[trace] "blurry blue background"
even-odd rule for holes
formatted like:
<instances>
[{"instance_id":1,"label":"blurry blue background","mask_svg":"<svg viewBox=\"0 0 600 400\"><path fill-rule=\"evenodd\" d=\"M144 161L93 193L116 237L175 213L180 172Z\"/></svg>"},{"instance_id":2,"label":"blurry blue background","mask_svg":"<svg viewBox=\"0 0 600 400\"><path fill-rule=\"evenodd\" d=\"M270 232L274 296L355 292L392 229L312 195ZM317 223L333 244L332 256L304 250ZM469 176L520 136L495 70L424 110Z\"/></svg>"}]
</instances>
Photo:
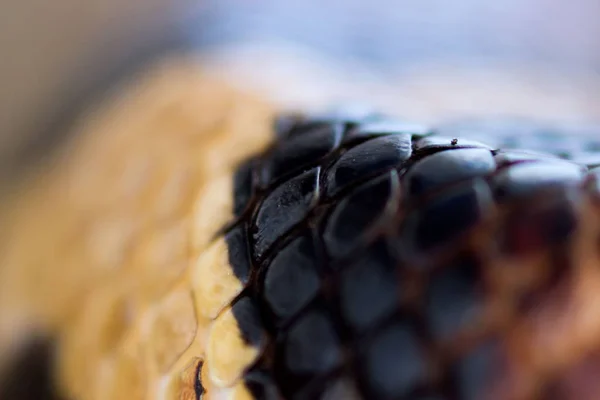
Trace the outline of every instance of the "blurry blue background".
<instances>
[{"instance_id":1,"label":"blurry blue background","mask_svg":"<svg viewBox=\"0 0 600 400\"><path fill-rule=\"evenodd\" d=\"M381 105L399 107L418 117L427 117L427 111L450 114L473 111L476 105L483 109L534 112L535 99L551 99L551 103L539 108L547 115L568 115L600 121L600 0L404 0L127 0L23 0L0 4L0 173L35 149L44 152L50 142L78 112L120 78L170 49L189 49L202 55L202 60L217 72L287 104L303 106L347 97L360 97Z\"/></svg>"},{"instance_id":2,"label":"blurry blue background","mask_svg":"<svg viewBox=\"0 0 600 400\"><path fill-rule=\"evenodd\" d=\"M491 2L472 0L422 0L404 1L382 0L314 0L292 1L262 0L205 0L182 31L182 36L191 41L221 74L266 95L289 107L321 107L333 102L360 99L393 113L400 113L409 118L432 120L475 114L498 114L574 121L585 120L600 121L600 0L507 0Z\"/></svg>"},{"instance_id":3,"label":"blurry blue background","mask_svg":"<svg viewBox=\"0 0 600 400\"><path fill-rule=\"evenodd\" d=\"M204 2L198 24L191 27L202 46L211 47L234 43L284 40L312 47L329 55L348 57L382 68L418 62L463 58L486 61L499 60L517 62L544 62L559 68L590 68L600 72L600 0L511 0L491 1L469 0L419 0L405 1L383 0L314 0L292 1L268 0L209 0Z\"/></svg>"}]
</instances>

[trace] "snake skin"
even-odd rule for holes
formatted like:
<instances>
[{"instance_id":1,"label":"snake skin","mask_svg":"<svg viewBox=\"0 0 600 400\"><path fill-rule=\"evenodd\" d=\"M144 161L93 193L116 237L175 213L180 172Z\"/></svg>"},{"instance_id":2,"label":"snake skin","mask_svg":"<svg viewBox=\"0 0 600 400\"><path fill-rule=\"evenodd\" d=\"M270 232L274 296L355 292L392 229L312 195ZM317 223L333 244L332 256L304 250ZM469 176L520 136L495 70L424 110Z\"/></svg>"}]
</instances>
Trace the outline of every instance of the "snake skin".
<instances>
[{"instance_id":1,"label":"snake skin","mask_svg":"<svg viewBox=\"0 0 600 400\"><path fill-rule=\"evenodd\" d=\"M0 350L13 347L32 330L46 332L55 345L54 388L72 400L103 399L376 399L459 400L482 399L596 399L600 342L600 290L599 135L594 129L505 120L466 121L429 128L370 113L276 117L277 107L225 86L185 63L153 70L124 97L116 99L76 127L79 137L3 206L4 237L0 278ZM18 374L42 387L48 375L34 373L40 362L28 351Z\"/></svg>"},{"instance_id":2,"label":"snake skin","mask_svg":"<svg viewBox=\"0 0 600 400\"><path fill-rule=\"evenodd\" d=\"M247 343L259 349L245 375L246 384L257 399L423 399L548 398L548 389L568 391L560 375L548 378L519 360L510 349L514 326L525 323L533 311L579 267L571 252L581 225L582 211L589 206L597 224L600 135L595 131L563 130L520 121L473 121L427 129L377 115L283 118L278 123L277 142L266 152L243 164L234 194L236 222L226 233L231 265L246 286L231 307ZM517 368L531 369L527 388L516 387L510 374ZM595 224L595 264L598 268L600 226ZM586 358L582 356L570 365L556 365L559 375ZM508 269L518 283L502 281L500 275ZM507 388L498 387L501 378L510 382ZM535 265L534 257L543 257L543 266Z\"/></svg>"}]
</instances>

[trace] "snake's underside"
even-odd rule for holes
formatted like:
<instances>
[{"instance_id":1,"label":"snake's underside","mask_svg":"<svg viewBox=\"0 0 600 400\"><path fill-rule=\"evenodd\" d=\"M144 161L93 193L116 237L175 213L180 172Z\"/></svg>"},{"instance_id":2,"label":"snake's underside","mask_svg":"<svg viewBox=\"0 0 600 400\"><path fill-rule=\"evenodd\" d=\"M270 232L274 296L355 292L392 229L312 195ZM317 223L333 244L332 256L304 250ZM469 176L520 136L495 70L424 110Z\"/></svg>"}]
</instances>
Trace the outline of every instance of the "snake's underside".
<instances>
[{"instance_id":1,"label":"snake's underside","mask_svg":"<svg viewBox=\"0 0 600 400\"><path fill-rule=\"evenodd\" d=\"M5 355L32 331L49 337L55 351L52 379L54 390L67 399L329 399L493 400L598 399L600 390L600 130L501 120L430 126L408 124L374 112L352 110L318 115L279 114L275 107L183 68L178 79L159 70L146 79L151 81L87 117L75 128L82 133L6 201L3 216L6 226L0 274L0 344ZM18 370L8 361L3 372L13 384L37 363L26 363ZM24 353L34 361L42 351ZM31 385L41 384L37 374Z\"/></svg>"}]
</instances>

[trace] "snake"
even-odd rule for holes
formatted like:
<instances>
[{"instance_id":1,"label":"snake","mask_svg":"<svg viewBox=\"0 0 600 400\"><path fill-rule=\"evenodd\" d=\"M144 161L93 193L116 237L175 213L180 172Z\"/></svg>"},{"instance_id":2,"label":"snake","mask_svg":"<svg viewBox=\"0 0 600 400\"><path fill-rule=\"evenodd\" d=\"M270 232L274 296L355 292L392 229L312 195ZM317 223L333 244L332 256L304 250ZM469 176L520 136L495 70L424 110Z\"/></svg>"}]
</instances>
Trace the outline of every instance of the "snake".
<instances>
[{"instance_id":1,"label":"snake","mask_svg":"<svg viewBox=\"0 0 600 400\"><path fill-rule=\"evenodd\" d=\"M286 112L253 93L246 92L183 67L177 79L160 69L144 77L145 81L91 110L72 127L77 134L15 186L2 204L3 236L0 276L0 347L2 399L113 399L248 400L325 399L495 400L598 399L600 389L600 128L492 118L424 125L366 108Z\"/></svg>"}]
</instances>

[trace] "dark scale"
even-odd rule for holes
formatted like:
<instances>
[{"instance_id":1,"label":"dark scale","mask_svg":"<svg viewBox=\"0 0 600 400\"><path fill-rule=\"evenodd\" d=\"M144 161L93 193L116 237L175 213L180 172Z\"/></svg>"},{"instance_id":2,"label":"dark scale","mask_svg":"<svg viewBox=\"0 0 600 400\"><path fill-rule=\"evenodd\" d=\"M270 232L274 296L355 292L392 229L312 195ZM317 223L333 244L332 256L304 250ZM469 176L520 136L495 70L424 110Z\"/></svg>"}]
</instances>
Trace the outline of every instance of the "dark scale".
<instances>
[{"instance_id":1,"label":"dark scale","mask_svg":"<svg viewBox=\"0 0 600 400\"><path fill-rule=\"evenodd\" d=\"M451 151L443 151L424 158L413 165L409 172L404 176L404 191L410 196L418 196L463 180L489 175L497 168L492 154L488 149L468 148Z\"/></svg>"},{"instance_id":2,"label":"dark scale","mask_svg":"<svg viewBox=\"0 0 600 400\"><path fill-rule=\"evenodd\" d=\"M566 242L575 231L577 225L576 206L577 198L572 198L575 193L554 188L538 198L531 200L528 206L515 207L503 220L501 243L507 253L519 253L523 254L535 251L543 247L557 246Z\"/></svg>"},{"instance_id":3,"label":"dark scale","mask_svg":"<svg viewBox=\"0 0 600 400\"><path fill-rule=\"evenodd\" d=\"M276 135L281 141L286 141L298 136L302 136L303 134L326 129L331 126L334 121L321 119L308 119L298 115L283 115L276 119L274 126Z\"/></svg>"},{"instance_id":4,"label":"dark scale","mask_svg":"<svg viewBox=\"0 0 600 400\"><path fill-rule=\"evenodd\" d=\"M354 380L350 377L342 376L333 381L330 385L328 385L321 395L321 400L336 400L340 399L351 400L362 400L363 398L358 389Z\"/></svg>"},{"instance_id":5,"label":"dark scale","mask_svg":"<svg viewBox=\"0 0 600 400\"><path fill-rule=\"evenodd\" d=\"M534 194L537 190L554 186L563 186L571 184L577 184L581 182L585 176L587 168L567 161L558 160L523 163L503 170L495 176L492 182L492 187L498 201L503 201L512 200Z\"/></svg>"},{"instance_id":6,"label":"dark scale","mask_svg":"<svg viewBox=\"0 0 600 400\"><path fill-rule=\"evenodd\" d=\"M321 279L319 271L321 264L318 258L311 232L306 232L280 250L268 267L265 275L263 293L266 302L274 317L279 321L284 322L288 319L293 317L315 297L319 291L321 284Z\"/></svg>"},{"instance_id":7,"label":"dark scale","mask_svg":"<svg viewBox=\"0 0 600 400\"><path fill-rule=\"evenodd\" d=\"M254 253L257 258L261 257L269 248L274 243L293 227L303 221L308 215L318 196L318 188L319 168L315 168L283 183L266 196L257 213L254 225Z\"/></svg>"},{"instance_id":8,"label":"dark scale","mask_svg":"<svg viewBox=\"0 0 600 400\"><path fill-rule=\"evenodd\" d=\"M371 140L352 148L342 155L327 173L327 195L332 196L337 194L342 190L362 179L370 177L378 173L400 167L408 160L411 154L411 137L407 134L399 134L380 137Z\"/></svg>"},{"instance_id":9,"label":"dark scale","mask_svg":"<svg viewBox=\"0 0 600 400\"><path fill-rule=\"evenodd\" d=\"M263 162L261 178L263 185L270 185L278 179L286 175L294 172L302 168L315 163L325 156L335 148L341 139L342 131L340 124L329 124L321 127L293 137L286 141L281 142Z\"/></svg>"},{"instance_id":10,"label":"dark scale","mask_svg":"<svg viewBox=\"0 0 600 400\"><path fill-rule=\"evenodd\" d=\"M398 249L411 259L428 258L438 249L449 246L453 246L458 239L480 223L491 210L492 206L492 197L488 185L480 178L451 188L430 200L419 209L413 211L400 226L400 234L398 244Z\"/></svg>"},{"instance_id":11,"label":"dark scale","mask_svg":"<svg viewBox=\"0 0 600 400\"><path fill-rule=\"evenodd\" d=\"M247 343L265 350L261 358L246 374L244 382L257 399L309 399L472 400L497 387L497 375L506 363L501 350L503 332L488 313L490 304L511 304L512 295L501 294L487 269L496 256L525 257L532 252L546 251L555 261L545 280L561 279L569 268L569 243L578 228L581 200L589 194L600 207L600 129L542 125L523 120L492 120L470 121L431 128L398 120L361 108L353 110L310 116L286 116L276 121L276 141L269 150L240 165L235 178L234 215L242 218L226 235L233 271L247 287L233 309ZM541 289L542 281L521 286L519 296L530 299ZM528 274L509 263L504 272L514 277Z\"/></svg>"},{"instance_id":12,"label":"dark scale","mask_svg":"<svg viewBox=\"0 0 600 400\"><path fill-rule=\"evenodd\" d=\"M264 325L261 318L260 311L256 303L250 297L242 297L232 306L232 312L239 325L241 335L245 342L257 348L261 348L266 344L265 341L266 338L264 329Z\"/></svg>"},{"instance_id":13,"label":"dark scale","mask_svg":"<svg viewBox=\"0 0 600 400\"><path fill-rule=\"evenodd\" d=\"M432 135L432 136L428 136L417 141L414 146L415 153L420 157L435 153L439 151L473 148L480 148L490 150L493 148L484 143L466 138L458 137L448 137Z\"/></svg>"},{"instance_id":14,"label":"dark scale","mask_svg":"<svg viewBox=\"0 0 600 400\"><path fill-rule=\"evenodd\" d=\"M376 325L381 319L394 312L398 307L398 300L400 296L400 287L396 267L397 262L387 247L386 243L379 241L372 245L365 251L363 256L359 258L341 272L340 278L340 308L343 318L352 329L360 332Z\"/></svg>"},{"instance_id":15,"label":"dark scale","mask_svg":"<svg viewBox=\"0 0 600 400\"><path fill-rule=\"evenodd\" d=\"M337 204L327 222L324 230L323 237L326 247L331 257L336 258L344 257L352 252L359 244L363 243L368 235L382 220L391 218L398 195L398 175L392 171L359 187L352 193Z\"/></svg>"},{"instance_id":16,"label":"dark scale","mask_svg":"<svg viewBox=\"0 0 600 400\"><path fill-rule=\"evenodd\" d=\"M332 372L344 364L344 355L342 345L332 319L328 314L326 310L314 308L308 311L291 325L287 331L281 338L277 348L275 367L276 373L280 378L280 382L286 382L290 386L281 388L286 396L302 390L304 385L310 384L311 381Z\"/></svg>"},{"instance_id":17,"label":"dark scale","mask_svg":"<svg viewBox=\"0 0 600 400\"><path fill-rule=\"evenodd\" d=\"M424 311L431 335L437 342L447 340L477 322L481 317L484 311L484 303L478 261L474 257L463 256L443 268L431 277L425 296Z\"/></svg>"},{"instance_id":18,"label":"dark scale","mask_svg":"<svg viewBox=\"0 0 600 400\"><path fill-rule=\"evenodd\" d=\"M249 390L257 399L264 400L280 400L281 395L275 383L271 374L267 372L259 370L253 370L248 372L244 378L244 383Z\"/></svg>"},{"instance_id":19,"label":"dark scale","mask_svg":"<svg viewBox=\"0 0 600 400\"><path fill-rule=\"evenodd\" d=\"M254 172L256 160L250 159L240 165L237 170L234 176L234 216L239 218L248 206L252 197L254 190L255 181Z\"/></svg>"},{"instance_id":20,"label":"dark scale","mask_svg":"<svg viewBox=\"0 0 600 400\"><path fill-rule=\"evenodd\" d=\"M499 344L492 340L477 345L468 353L458 360L452 368L454 375L455 373L457 397L463 400L476 400L480 399L489 393L489 387L493 387L497 390L498 381L494 381L494 377L504 373L499 369L503 366L502 353ZM486 383L490 386L486 389Z\"/></svg>"},{"instance_id":21,"label":"dark scale","mask_svg":"<svg viewBox=\"0 0 600 400\"><path fill-rule=\"evenodd\" d=\"M364 359L362 363L367 382L375 398L389 399L404 398L418 388L421 383L426 382L428 373L428 362L415 332L411 328L411 324L404 322L396 322L382 331L372 339L371 343L366 344L364 350Z\"/></svg>"},{"instance_id":22,"label":"dark scale","mask_svg":"<svg viewBox=\"0 0 600 400\"><path fill-rule=\"evenodd\" d=\"M242 223L230 230L225 236L225 241L227 244L229 263L234 274L243 284L248 283L252 270L250 256L248 246L247 230L245 224Z\"/></svg>"}]
</instances>

